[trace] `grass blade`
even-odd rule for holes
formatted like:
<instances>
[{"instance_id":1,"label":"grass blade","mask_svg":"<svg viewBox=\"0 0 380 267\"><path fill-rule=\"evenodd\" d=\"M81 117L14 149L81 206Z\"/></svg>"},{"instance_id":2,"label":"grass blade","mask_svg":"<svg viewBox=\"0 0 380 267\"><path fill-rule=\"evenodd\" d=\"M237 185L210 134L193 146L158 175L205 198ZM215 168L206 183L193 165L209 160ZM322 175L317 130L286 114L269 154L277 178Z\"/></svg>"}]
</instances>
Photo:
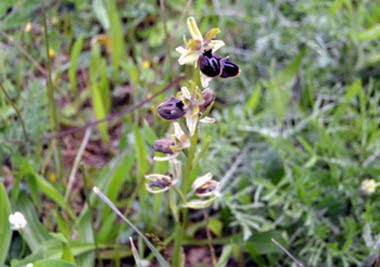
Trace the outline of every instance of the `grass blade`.
<instances>
[{"instance_id":1,"label":"grass blade","mask_svg":"<svg viewBox=\"0 0 380 267\"><path fill-rule=\"evenodd\" d=\"M169 267L170 266L168 263L159 252L153 245L137 227L125 217L109 199L96 187L95 188L94 186L93 191L98 197L102 199L102 201L108 205L115 213L133 229L144 241L145 243L150 249L155 256L161 266L165 267Z\"/></svg>"},{"instance_id":2,"label":"grass blade","mask_svg":"<svg viewBox=\"0 0 380 267\"><path fill-rule=\"evenodd\" d=\"M4 263L6 258L7 258L8 251L10 244L12 233L9 223L8 219L10 212L10 203L5 189L3 184L0 184L0 265Z\"/></svg>"},{"instance_id":3,"label":"grass blade","mask_svg":"<svg viewBox=\"0 0 380 267\"><path fill-rule=\"evenodd\" d=\"M70 62L70 67L68 71L69 78L71 86L71 90L73 94L76 92L77 88L77 77L76 73L77 71L78 59L82 50L83 44L83 37L79 37L75 42L72 49L71 53Z\"/></svg>"}]
</instances>

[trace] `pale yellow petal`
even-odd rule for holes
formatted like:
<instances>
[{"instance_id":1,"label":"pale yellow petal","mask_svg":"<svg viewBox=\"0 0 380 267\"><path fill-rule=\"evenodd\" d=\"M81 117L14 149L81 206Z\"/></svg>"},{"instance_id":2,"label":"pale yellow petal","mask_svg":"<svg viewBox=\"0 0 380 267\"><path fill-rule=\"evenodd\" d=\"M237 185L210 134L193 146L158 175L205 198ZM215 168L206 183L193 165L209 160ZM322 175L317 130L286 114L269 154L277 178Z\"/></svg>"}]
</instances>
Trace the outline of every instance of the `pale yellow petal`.
<instances>
[{"instance_id":1,"label":"pale yellow petal","mask_svg":"<svg viewBox=\"0 0 380 267\"><path fill-rule=\"evenodd\" d=\"M186 114L186 124L188 129L190 133L190 136L193 136L195 132L197 125L198 119L198 115L192 115L188 114L187 116Z\"/></svg>"},{"instance_id":2,"label":"pale yellow petal","mask_svg":"<svg viewBox=\"0 0 380 267\"><path fill-rule=\"evenodd\" d=\"M203 37L198 27L195 19L193 18L195 17L189 17L187 20L187 25L190 33L193 39L198 40L203 40Z\"/></svg>"},{"instance_id":3,"label":"pale yellow petal","mask_svg":"<svg viewBox=\"0 0 380 267\"><path fill-rule=\"evenodd\" d=\"M212 40L210 43L210 47L212 48L212 52L215 52L222 47L226 45L225 44L222 40Z\"/></svg>"},{"instance_id":4,"label":"pale yellow petal","mask_svg":"<svg viewBox=\"0 0 380 267\"><path fill-rule=\"evenodd\" d=\"M209 172L204 175L197 178L196 179L193 183L192 185L192 189L195 190L203 185L207 182L211 180L213 177L212 173L210 172Z\"/></svg>"},{"instance_id":5,"label":"pale yellow petal","mask_svg":"<svg viewBox=\"0 0 380 267\"><path fill-rule=\"evenodd\" d=\"M200 52L198 51L193 51L193 52L182 55L180 57L178 60L178 61L180 65L189 64L196 64L200 55Z\"/></svg>"},{"instance_id":6,"label":"pale yellow petal","mask_svg":"<svg viewBox=\"0 0 380 267\"><path fill-rule=\"evenodd\" d=\"M212 124L216 122L216 119L211 117L207 117L207 116L201 119L200 120L201 123L210 124Z\"/></svg>"}]
</instances>

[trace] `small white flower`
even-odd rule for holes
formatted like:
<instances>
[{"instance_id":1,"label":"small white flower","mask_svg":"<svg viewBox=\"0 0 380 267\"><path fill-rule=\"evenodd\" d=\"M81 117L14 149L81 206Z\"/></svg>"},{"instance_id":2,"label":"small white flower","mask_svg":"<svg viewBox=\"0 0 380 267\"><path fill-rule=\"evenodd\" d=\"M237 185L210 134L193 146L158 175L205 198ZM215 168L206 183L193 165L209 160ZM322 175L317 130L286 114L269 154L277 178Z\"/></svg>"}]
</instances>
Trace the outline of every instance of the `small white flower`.
<instances>
[{"instance_id":1,"label":"small white flower","mask_svg":"<svg viewBox=\"0 0 380 267\"><path fill-rule=\"evenodd\" d=\"M20 230L26 227L27 222L25 219L25 218L22 213L18 212L13 213L15 214L10 214L9 217L9 221L11 225L11 229L14 230Z\"/></svg>"},{"instance_id":2,"label":"small white flower","mask_svg":"<svg viewBox=\"0 0 380 267\"><path fill-rule=\"evenodd\" d=\"M367 195L370 195L374 193L376 189L376 187L380 185L379 183L375 183L377 182L373 179L366 179L362 181L360 188L363 193Z\"/></svg>"},{"instance_id":3,"label":"small white flower","mask_svg":"<svg viewBox=\"0 0 380 267\"><path fill-rule=\"evenodd\" d=\"M25 266L26 267L33 267L33 265L34 264L30 263Z\"/></svg>"}]
</instances>

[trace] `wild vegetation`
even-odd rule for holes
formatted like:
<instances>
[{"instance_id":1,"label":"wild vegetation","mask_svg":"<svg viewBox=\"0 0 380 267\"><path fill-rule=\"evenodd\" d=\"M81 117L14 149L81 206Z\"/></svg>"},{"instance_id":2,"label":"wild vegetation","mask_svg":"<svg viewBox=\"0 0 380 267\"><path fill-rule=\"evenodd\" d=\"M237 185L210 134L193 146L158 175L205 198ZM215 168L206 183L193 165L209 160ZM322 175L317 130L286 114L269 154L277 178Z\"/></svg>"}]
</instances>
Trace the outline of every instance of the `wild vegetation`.
<instances>
[{"instance_id":1,"label":"wild vegetation","mask_svg":"<svg viewBox=\"0 0 380 267\"><path fill-rule=\"evenodd\" d=\"M240 0L162 0L158 1L118 0L1 0L0 6L0 158L2 165L0 176L0 266L178 266L379 266L380 236L380 106L380 8L376 1L320 0ZM187 102L185 86L191 94L198 91L196 105L202 105L202 82L194 65L180 65L178 47L191 37L188 27L189 17L194 17L203 36L212 28L221 29L216 38L224 41L225 46L217 52L240 67L240 76L232 79L214 78L209 85L216 97L211 108L201 110L216 120L212 125L200 125L191 147L181 148L174 162L152 160L165 155L157 151L157 140L172 136L176 127L161 118L157 107L172 95ZM172 176L148 176L177 171L179 165L185 178L172 183ZM210 188L191 186L195 180L210 172L214 177L206 176ZM209 202L196 209L192 205L206 192ZM187 136L193 136L184 118L178 124Z\"/></svg>"}]
</instances>

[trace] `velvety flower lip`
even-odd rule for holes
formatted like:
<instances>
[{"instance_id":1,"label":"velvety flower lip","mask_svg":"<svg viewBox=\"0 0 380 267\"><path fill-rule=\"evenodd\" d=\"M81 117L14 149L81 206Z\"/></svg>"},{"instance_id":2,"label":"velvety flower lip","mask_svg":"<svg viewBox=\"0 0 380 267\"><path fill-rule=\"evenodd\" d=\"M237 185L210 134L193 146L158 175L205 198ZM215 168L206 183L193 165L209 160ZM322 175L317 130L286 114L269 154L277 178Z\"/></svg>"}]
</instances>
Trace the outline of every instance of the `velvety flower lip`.
<instances>
[{"instance_id":1,"label":"velvety flower lip","mask_svg":"<svg viewBox=\"0 0 380 267\"><path fill-rule=\"evenodd\" d=\"M199 64L201 73L210 78L220 77L223 78L231 78L236 77L240 75L240 69L237 65L230 61L228 57L224 58L217 54L211 52L213 51L209 50L203 53L199 58Z\"/></svg>"},{"instance_id":2,"label":"velvety flower lip","mask_svg":"<svg viewBox=\"0 0 380 267\"><path fill-rule=\"evenodd\" d=\"M172 154L174 153L172 147L175 146L175 142L171 139L167 138L163 138L165 139L161 139L154 141L153 146L153 150L166 154Z\"/></svg>"},{"instance_id":3,"label":"velvety flower lip","mask_svg":"<svg viewBox=\"0 0 380 267\"><path fill-rule=\"evenodd\" d=\"M202 73L209 77L217 77L221 75L223 70L222 68L221 61L222 58L218 55L216 54L212 54L212 50L207 50L209 51L204 52L199 58L198 64Z\"/></svg>"},{"instance_id":4,"label":"velvety flower lip","mask_svg":"<svg viewBox=\"0 0 380 267\"><path fill-rule=\"evenodd\" d=\"M170 97L164 101L157 107L158 113L163 119L170 120L175 120L180 118L184 116L186 112L185 106L183 102L179 99L178 99L173 96Z\"/></svg>"},{"instance_id":5,"label":"velvety flower lip","mask_svg":"<svg viewBox=\"0 0 380 267\"><path fill-rule=\"evenodd\" d=\"M222 60L222 66L223 64L222 72L220 76L222 78L232 78L236 77L240 75L240 68L235 64L229 61L229 58L227 58Z\"/></svg>"}]
</instances>

